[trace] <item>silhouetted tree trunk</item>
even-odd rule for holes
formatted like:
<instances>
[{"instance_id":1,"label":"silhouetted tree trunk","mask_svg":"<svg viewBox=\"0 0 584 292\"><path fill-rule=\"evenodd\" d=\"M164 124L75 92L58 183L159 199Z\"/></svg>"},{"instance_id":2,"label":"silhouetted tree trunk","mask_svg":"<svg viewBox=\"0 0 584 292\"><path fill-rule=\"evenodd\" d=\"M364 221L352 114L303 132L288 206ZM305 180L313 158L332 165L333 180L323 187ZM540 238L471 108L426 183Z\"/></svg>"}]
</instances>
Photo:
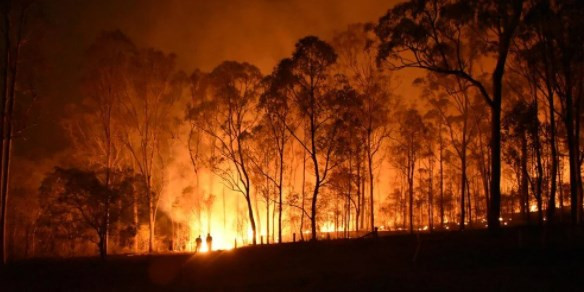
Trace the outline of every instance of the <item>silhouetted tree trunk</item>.
<instances>
[{"instance_id":1,"label":"silhouetted tree trunk","mask_svg":"<svg viewBox=\"0 0 584 292\"><path fill-rule=\"evenodd\" d=\"M442 230L444 227L444 178L443 159L444 161L443 152L443 140L442 136L441 125L439 125L439 134L438 132L439 138L439 182L440 204L440 223Z\"/></svg>"},{"instance_id":2,"label":"silhouetted tree trunk","mask_svg":"<svg viewBox=\"0 0 584 292\"><path fill-rule=\"evenodd\" d=\"M7 262L7 221L8 213L10 173L12 150L14 110L16 88L17 84L19 70L19 58L23 41L23 35L27 18L27 11L32 3L28 3L21 7L13 7L17 5L11 1L6 1L1 8L3 20L4 58L4 67L2 79L3 86L0 98L0 136L2 139L2 151L0 161L1 166L0 179L1 186L0 191L0 258L3 264ZM10 18L14 15L14 19Z\"/></svg>"},{"instance_id":3,"label":"silhouetted tree trunk","mask_svg":"<svg viewBox=\"0 0 584 292\"><path fill-rule=\"evenodd\" d=\"M462 155L461 158L461 187L460 192L461 190L460 209L460 217L459 228L460 230L464 230L465 226L465 205L466 183L466 155Z\"/></svg>"},{"instance_id":4,"label":"silhouetted tree trunk","mask_svg":"<svg viewBox=\"0 0 584 292\"><path fill-rule=\"evenodd\" d=\"M0 94L0 139L2 139L2 150L0 154L0 184L3 184L6 176L3 171L4 169L4 154L5 120L6 104L8 99L10 99L9 93L11 90L12 79L14 79L11 68L12 58L11 29L10 15L11 9L11 1L6 1L3 5L2 9L3 27L3 39L4 47L3 56L2 88ZM0 258L3 264L7 263L6 234L6 219L8 196L0 190Z\"/></svg>"},{"instance_id":5,"label":"silhouetted tree trunk","mask_svg":"<svg viewBox=\"0 0 584 292\"><path fill-rule=\"evenodd\" d=\"M540 226L543 225L543 197L543 192L542 188L543 182L543 172L542 153L540 138L539 124L539 120L537 120L538 106L537 99L534 99L534 105L535 107L534 112L535 120L536 118L532 135L533 136L535 152L536 156L536 164L537 174L535 195L537 203L538 217L538 223Z\"/></svg>"},{"instance_id":6,"label":"silhouetted tree trunk","mask_svg":"<svg viewBox=\"0 0 584 292\"><path fill-rule=\"evenodd\" d=\"M282 148L279 153L279 158L280 162L279 166L279 170L278 197L279 195L278 202L278 243L282 243L282 214L283 208L282 210L283 188L283 184L284 162L284 146L285 144L284 137L282 137Z\"/></svg>"},{"instance_id":7,"label":"silhouetted tree trunk","mask_svg":"<svg viewBox=\"0 0 584 292\"><path fill-rule=\"evenodd\" d=\"M549 224L553 224L555 220L556 198L557 185L558 167L559 160L558 155L555 112L556 111L554 103L555 99L553 85L552 75L554 74L552 66L553 55L549 41L544 33L541 33L544 39L542 42L542 61L544 65L545 89L548 102L550 134L551 165L550 176L550 189L547 213L547 219ZM540 23L540 29L548 24Z\"/></svg>"},{"instance_id":8,"label":"silhouetted tree trunk","mask_svg":"<svg viewBox=\"0 0 584 292\"><path fill-rule=\"evenodd\" d=\"M300 231L300 237L303 242L304 240L304 220L305 214L304 210L305 202L305 193L306 173L306 152L303 152L303 161L302 180L301 185L302 189L301 194L301 210Z\"/></svg>"},{"instance_id":9,"label":"silhouetted tree trunk","mask_svg":"<svg viewBox=\"0 0 584 292\"><path fill-rule=\"evenodd\" d=\"M412 235L414 230L413 227L413 214L414 192L414 181L415 165L414 154L412 153L408 153L407 170L408 193L409 197L409 226L410 232ZM413 153L413 149L411 150L407 150Z\"/></svg>"},{"instance_id":10,"label":"silhouetted tree trunk","mask_svg":"<svg viewBox=\"0 0 584 292\"><path fill-rule=\"evenodd\" d=\"M579 178L577 177L580 175L578 154L579 156L577 136L575 132L574 119L575 121L574 113L574 109L576 106L573 102L573 96L572 92L573 84L571 72L565 73L566 90L564 96L565 104L564 123L567 133L566 132L569 159L570 185L571 223L575 225L578 223L578 194L579 190L578 185ZM564 66L568 66L570 69L570 64L564 64Z\"/></svg>"},{"instance_id":11,"label":"silhouetted tree trunk","mask_svg":"<svg viewBox=\"0 0 584 292\"><path fill-rule=\"evenodd\" d=\"M428 225L429 231L433 231L433 196L434 198L433 189L433 170L434 172L433 166L434 162L433 160L433 156L432 156L428 159L430 159L429 166L429 180L428 201Z\"/></svg>"},{"instance_id":12,"label":"silhouetted tree trunk","mask_svg":"<svg viewBox=\"0 0 584 292\"><path fill-rule=\"evenodd\" d=\"M529 175L527 167L527 159L528 155L527 140L525 133L522 133L520 138L521 140L521 150L520 165L521 177L520 192L521 200L520 198L521 205L521 209L520 207L521 212L524 216L526 221L529 222L530 220L529 192L528 182L529 180Z\"/></svg>"},{"instance_id":13,"label":"silhouetted tree trunk","mask_svg":"<svg viewBox=\"0 0 584 292\"><path fill-rule=\"evenodd\" d=\"M504 1L498 4L497 11L502 22L496 26L501 29L498 36L497 59L495 69L492 75L493 89L493 96L491 102L491 122L492 126L491 139L491 194L488 221L489 230L495 230L499 229L500 225L499 219L500 215L501 192L500 188L501 172L501 111L503 84L503 76L508 55L515 32L519 24L523 11L523 0L511 2L511 15L507 13Z\"/></svg>"},{"instance_id":14,"label":"silhouetted tree trunk","mask_svg":"<svg viewBox=\"0 0 584 292\"><path fill-rule=\"evenodd\" d=\"M374 231L375 227L375 223L374 204L374 186L373 163L373 158L369 150L367 154L368 162L369 186L370 196L370 214L371 212L370 219L372 231Z\"/></svg>"}]
</instances>

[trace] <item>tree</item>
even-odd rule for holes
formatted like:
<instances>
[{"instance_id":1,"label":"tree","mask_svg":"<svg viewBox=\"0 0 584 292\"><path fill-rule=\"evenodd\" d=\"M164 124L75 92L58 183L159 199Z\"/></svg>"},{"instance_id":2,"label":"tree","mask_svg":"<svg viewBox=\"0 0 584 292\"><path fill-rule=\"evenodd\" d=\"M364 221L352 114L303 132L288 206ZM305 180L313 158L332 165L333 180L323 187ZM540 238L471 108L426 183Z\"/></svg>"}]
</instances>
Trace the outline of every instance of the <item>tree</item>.
<instances>
[{"instance_id":1,"label":"tree","mask_svg":"<svg viewBox=\"0 0 584 292\"><path fill-rule=\"evenodd\" d=\"M257 236L256 226L251 199L251 182L250 173L252 165L250 154L251 132L258 122L258 117L255 113L258 101L262 76L258 68L248 63L239 63L231 61L226 61L219 65L211 72L206 80L205 91L204 95L197 97L203 100L187 109L187 117L194 121L198 128L214 140L213 146L217 152L212 158L211 166L214 173L221 178L226 187L243 195L247 204L249 222L253 233L253 244L256 244Z\"/></svg>"},{"instance_id":2,"label":"tree","mask_svg":"<svg viewBox=\"0 0 584 292\"><path fill-rule=\"evenodd\" d=\"M180 95L180 76L175 71L175 56L153 49L140 49L133 57L130 64L130 71L124 80L127 85L127 94L120 100L121 106L120 114L124 122L122 126L122 140L136 168L144 180L145 190L144 196L148 206L149 244L149 252L154 251L155 227L160 191L162 187L162 183L164 161L162 153L167 149L168 132L164 130L170 126L172 109L176 100Z\"/></svg>"},{"instance_id":3,"label":"tree","mask_svg":"<svg viewBox=\"0 0 584 292\"><path fill-rule=\"evenodd\" d=\"M441 120L441 124L446 126L449 134L451 144L460 160L461 177L460 180L460 230L464 230L465 220L465 198L468 186L467 168L468 148L471 141L474 128L471 122L472 107L472 103L470 95L470 85L466 80L456 77L449 76L445 78L441 78L441 76L430 73L427 77L429 83L425 89L425 95L429 98L429 102L437 113Z\"/></svg>"},{"instance_id":4,"label":"tree","mask_svg":"<svg viewBox=\"0 0 584 292\"><path fill-rule=\"evenodd\" d=\"M551 1L533 1L526 18L525 22L521 28L515 51L515 62L519 68L519 73L529 84L530 90L530 94L534 96L534 102L538 102L538 97L541 96L548 106L548 120L551 167L550 174L550 186L547 213L547 220L549 224L554 222L556 203L557 182L559 167L559 159L557 141L557 135L556 114L557 110L555 101L557 96L554 85L554 75L557 69L554 50L554 35L556 26L549 24L554 22L555 18L549 7ZM538 177L538 193L540 193L541 178ZM536 138L539 140L539 134Z\"/></svg>"},{"instance_id":5,"label":"tree","mask_svg":"<svg viewBox=\"0 0 584 292\"><path fill-rule=\"evenodd\" d=\"M259 105L264 113L263 123L268 130L268 132L276 151L278 160L276 175L271 176L266 172L262 172L266 177L273 182L278 191L278 242L282 243L282 216L283 192L286 146L289 140L290 136L286 127L287 124L291 124L290 120L291 118L289 104L291 97L291 93L288 89L288 84L293 81L293 77L290 68L292 64L290 59L286 59L279 63L272 74L266 77L264 81L267 88L261 96Z\"/></svg>"},{"instance_id":6,"label":"tree","mask_svg":"<svg viewBox=\"0 0 584 292\"><path fill-rule=\"evenodd\" d=\"M76 162L93 169L103 169L105 173L104 188L109 189L111 180L111 172L122 169L123 165L127 165L121 133L120 101L128 96L125 95L127 85L124 81L124 74L128 74L129 61L136 52L136 48L130 40L118 30L102 34L91 47L88 54L87 70L83 86L83 91L85 96L83 106L75 108L71 117L63 123L68 133L73 149L72 153ZM106 255L108 250L109 226L109 216L106 215L106 223L104 243L104 248ZM110 203L106 201L105 212L109 214Z\"/></svg>"},{"instance_id":7,"label":"tree","mask_svg":"<svg viewBox=\"0 0 584 292\"><path fill-rule=\"evenodd\" d=\"M289 68L292 80L287 86L293 95L293 104L296 117L306 125L306 140L299 135L292 125L285 125L290 133L306 152L311 159L315 178L311 204L311 240L317 240L317 205L319 190L326 180L329 172L335 166L331 163L331 157L334 146L332 142L337 134L337 130L334 117L335 113L330 103L329 85L330 77L330 68L335 62L338 57L330 45L314 36L309 36L298 40Z\"/></svg>"},{"instance_id":8,"label":"tree","mask_svg":"<svg viewBox=\"0 0 584 292\"><path fill-rule=\"evenodd\" d=\"M32 91L36 99L36 91L23 82L25 75L36 68L29 62L37 60L38 52L33 52L33 39L38 37L32 34L39 31L39 20L34 17L39 15L40 9L36 2L31 0L7 0L0 3L0 29L1 33L0 50L0 71L0 135L2 142L0 157L0 255L3 264L7 262L7 226L6 221L8 210L8 201L10 186L10 174L12 159L12 144L18 129L18 121L19 115L17 106L19 99L23 99L27 95L26 91Z\"/></svg>"},{"instance_id":9,"label":"tree","mask_svg":"<svg viewBox=\"0 0 584 292\"><path fill-rule=\"evenodd\" d=\"M52 173L48 174L41 185L40 192L45 202L44 220L48 220L48 224L54 227L69 222L70 226L82 233L85 228L93 231L95 236L90 238L98 247L100 256L104 259L107 255L107 236L111 228L111 222L117 222L124 211L131 206L132 192L139 190L139 179L128 170L120 171L102 170L98 172L82 170L75 168L57 168Z\"/></svg>"},{"instance_id":10,"label":"tree","mask_svg":"<svg viewBox=\"0 0 584 292\"><path fill-rule=\"evenodd\" d=\"M390 108L394 105L390 90L390 81L391 77L388 71L378 67L376 59L379 42L372 29L371 25L359 25L351 25L347 30L334 37L333 44L338 55L336 68L347 77L349 83L358 93L362 103L359 114L364 121L359 125L365 141L364 146L367 162L367 172L369 187L371 231L374 231L375 225L374 190L374 171L376 159L375 158L382 146L384 141L388 136L390 127L389 122Z\"/></svg>"},{"instance_id":11,"label":"tree","mask_svg":"<svg viewBox=\"0 0 584 292\"><path fill-rule=\"evenodd\" d=\"M413 221L414 187L414 180L416 164L420 157L423 145L424 136L427 135L425 126L421 116L417 110L412 108L401 111L399 114L399 127L398 134L392 147L394 163L404 172L406 178L408 189L408 207L409 225L410 233L414 232Z\"/></svg>"},{"instance_id":12,"label":"tree","mask_svg":"<svg viewBox=\"0 0 584 292\"><path fill-rule=\"evenodd\" d=\"M381 18L376 31L382 42L379 51L379 59L390 61L393 68L418 68L444 75L456 76L466 80L479 91L491 110L491 177L490 188L491 194L488 218L489 229L496 231L499 227L500 203L501 154L501 136L500 125L503 90L503 77L510 48L523 14L523 0L501 1L478 0L474 1L451 0L429 1L412 1L397 5ZM479 79L471 61L475 50L479 50L487 56L492 56L495 65L492 70L491 81L492 91L487 90L487 85Z\"/></svg>"},{"instance_id":13,"label":"tree","mask_svg":"<svg viewBox=\"0 0 584 292\"><path fill-rule=\"evenodd\" d=\"M533 47L539 47L541 56L538 60L543 68L544 72L545 83L548 88L553 86L554 91L560 100L560 113L566 133L569 160L570 182L571 220L574 225L582 221L582 185L580 149L580 126L582 110L584 101L582 88L584 48L584 39L580 32L584 27L582 20L582 15L584 8L582 1L566 1L544 0L535 2L532 11L532 28L536 30L539 41ZM551 106L553 106L553 98L552 91L547 88Z\"/></svg>"},{"instance_id":14,"label":"tree","mask_svg":"<svg viewBox=\"0 0 584 292\"><path fill-rule=\"evenodd\" d=\"M519 188L521 211L529 221L530 204L529 206L529 181L531 181L528 168L528 164L530 155L529 150L534 149L530 151L536 155L538 173L536 187L534 188L539 214L539 223L543 224L542 195L541 189L542 179L541 150L539 142L539 121L537 117L537 108L534 102L517 101L511 108L504 117L503 122L503 127L507 144L508 151L506 151L509 156L508 160L513 162L519 170Z\"/></svg>"},{"instance_id":15,"label":"tree","mask_svg":"<svg viewBox=\"0 0 584 292\"><path fill-rule=\"evenodd\" d=\"M336 96L334 102L337 108L338 118L337 129L338 133L332 142L334 148L332 157L334 164L340 166L332 173L329 184L341 197L346 198L346 210L347 214L345 224L345 229L348 233L350 224L351 203L353 203L355 214L355 231L359 231L363 224L364 212L365 208L363 186L364 179L362 175L364 152L363 140L366 134L362 131L364 122L362 113L364 105L360 95L349 86L347 81L340 81L341 84L345 84L343 88L336 91ZM356 198L353 198L353 189L355 189Z\"/></svg>"}]
</instances>

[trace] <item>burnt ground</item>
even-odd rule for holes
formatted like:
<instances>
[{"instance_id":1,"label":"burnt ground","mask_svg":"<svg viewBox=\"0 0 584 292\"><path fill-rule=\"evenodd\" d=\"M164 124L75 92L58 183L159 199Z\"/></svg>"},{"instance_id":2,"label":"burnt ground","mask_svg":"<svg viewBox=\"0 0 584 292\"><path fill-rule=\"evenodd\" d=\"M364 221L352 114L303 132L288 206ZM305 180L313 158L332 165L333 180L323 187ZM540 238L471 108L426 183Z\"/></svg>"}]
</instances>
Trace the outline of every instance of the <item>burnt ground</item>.
<instances>
[{"instance_id":1,"label":"burnt ground","mask_svg":"<svg viewBox=\"0 0 584 292\"><path fill-rule=\"evenodd\" d=\"M101 291L200 290L384 290L505 290L584 290L584 230L564 227L542 230L530 227L505 229L495 236L483 229L461 232L436 232L431 234L383 236L379 238L323 241L312 243L295 243L249 247L198 255L183 254L141 256L113 256L104 262L97 258L54 259L30 260L11 263L0 272L0 291L45 290Z\"/></svg>"}]
</instances>

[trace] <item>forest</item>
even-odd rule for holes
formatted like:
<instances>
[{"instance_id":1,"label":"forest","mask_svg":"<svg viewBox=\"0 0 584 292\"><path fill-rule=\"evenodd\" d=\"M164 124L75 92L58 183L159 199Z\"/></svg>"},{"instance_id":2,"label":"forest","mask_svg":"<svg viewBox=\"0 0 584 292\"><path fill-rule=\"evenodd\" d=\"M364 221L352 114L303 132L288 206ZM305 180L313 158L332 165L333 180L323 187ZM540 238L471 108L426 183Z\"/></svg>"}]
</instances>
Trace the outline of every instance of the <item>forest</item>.
<instances>
[{"instance_id":1,"label":"forest","mask_svg":"<svg viewBox=\"0 0 584 292\"><path fill-rule=\"evenodd\" d=\"M493 234L516 225L543 228L558 226L581 226L584 222L582 167L584 156L581 124L584 120L584 0L407 0L378 11L375 19L340 27L330 36L307 35L289 43L290 50L266 71L248 61L227 59L207 69L184 70L181 56L133 39L127 32L115 28L99 31L84 52L74 80L66 80L78 95L48 119L37 118L52 109L51 100L43 97L47 74L59 75L46 66L40 40L51 36L44 28L47 21L46 2L30 0L4 0L1 9L0 135L2 142L0 161L0 242L3 261L39 257L64 257L193 252L196 237L213 235L213 250L227 250L252 245L353 238L381 234L417 234L441 231L460 232L484 228ZM31 154L29 138L35 132L48 141L58 140L66 146L57 154L41 161L44 151ZM58 130L58 134L43 130L50 125Z\"/></svg>"}]
</instances>

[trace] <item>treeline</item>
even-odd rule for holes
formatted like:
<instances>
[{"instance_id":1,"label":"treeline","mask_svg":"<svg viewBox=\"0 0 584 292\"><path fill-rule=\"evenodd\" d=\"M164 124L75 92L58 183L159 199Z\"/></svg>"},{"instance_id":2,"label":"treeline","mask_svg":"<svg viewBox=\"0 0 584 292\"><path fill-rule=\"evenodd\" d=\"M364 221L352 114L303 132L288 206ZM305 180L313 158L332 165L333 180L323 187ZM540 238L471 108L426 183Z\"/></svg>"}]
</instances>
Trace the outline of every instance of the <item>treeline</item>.
<instances>
[{"instance_id":1,"label":"treeline","mask_svg":"<svg viewBox=\"0 0 584 292\"><path fill-rule=\"evenodd\" d=\"M580 145L584 82L584 2L575 0L441 1L409 1L392 7L377 23L353 25L327 41L309 35L297 41L293 54L281 60L267 76L252 64L227 60L208 72L197 70L189 75L177 69L174 55L150 48L140 48L120 31L102 33L88 51L82 87L85 98L62 123L71 140L69 159L47 174L38 192L38 207L24 220L14 220L12 234L26 256L88 252L87 242L94 242L103 257L109 252L187 250L194 234L211 231L213 210L219 206L219 192L208 185L222 184L223 223L226 227L226 209L237 218L231 221L234 243L278 242L336 236L351 236L354 231L407 230L486 228L494 231L513 220L517 224L581 224L584 218L581 165L584 153ZM226 207L225 190L243 204ZM402 82L415 75L412 84ZM409 89L399 95L398 87Z\"/></svg>"}]
</instances>

